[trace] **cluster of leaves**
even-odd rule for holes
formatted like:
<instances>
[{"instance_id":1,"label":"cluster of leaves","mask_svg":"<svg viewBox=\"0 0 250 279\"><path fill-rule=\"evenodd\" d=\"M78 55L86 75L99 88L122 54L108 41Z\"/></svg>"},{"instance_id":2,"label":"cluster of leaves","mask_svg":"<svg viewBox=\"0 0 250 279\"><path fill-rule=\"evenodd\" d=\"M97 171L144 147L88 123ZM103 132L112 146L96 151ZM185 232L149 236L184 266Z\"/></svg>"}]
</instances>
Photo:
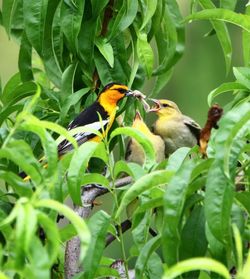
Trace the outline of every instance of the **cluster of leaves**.
<instances>
[{"instance_id":1,"label":"cluster of leaves","mask_svg":"<svg viewBox=\"0 0 250 279\"><path fill-rule=\"evenodd\" d=\"M192 0L191 14L183 20L178 5L175 0L126 0L97 1L93 0L65 1L53 0L4 0L0 20L9 35L20 42L19 73L12 77L1 92L0 131L0 169L1 183L0 233L1 251L0 256L1 278L60 278L63 271L64 251L63 244L76 235L80 236L81 250L80 260L85 270L79 277L88 278L102 277L108 275L119 277L116 271L108 267L114 260L103 256L107 232L113 234L120 240L125 268L136 258L134 267L137 278L174 278L185 272L190 272L187 277L204 279L221 277L230 278L229 270L236 269L238 278L248 278L250 271L250 256L247 250L250 242L249 218L250 210L249 177L249 136L250 106L249 102L250 84L250 10L246 7L246 14L239 14L233 11L238 1L220 1L221 8L216 8L211 0ZM127 84L134 89L140 89L147 78L154 78L155 84L150 96L156 96L170 78L173 67L182 55L184 48L184 26L189 20L209 19L213 27L211 34L216 33L224 53L227 72L231 66L232 46L225 21L241 26L243 31L242 44L245 66L233 69L236 81L223 84L209 94L208 101L210 105L216 96L225 92L235 92L231 102L227 106L218 130L214 131L209 145L208 158L202 160L197 149L181 148L163 162L156 164L151 143L139 133L128 127L115 129L101 144L86 142L78 148L72 134L62 127L83 108L93 102L98 87L112 81L118 81ZM69 195L75 204L81 204L80 187L92 183L106 187L111 194L112 206L109 213L100 210L89 219L88 224L64 203ZM111 151L114 141L122 135L134 137L141 143L146 155L145 166L128 163L121 158L116 162ZM125 254L123 236L117 236L115 226L119 227L126 207L132 223L132 242L129 257ZM57 144L63 136L75 145L75 150L58 161ZM105 175L97 171L85 172L91 158L97 158L108 169ZM129 187L115 189L115 181L126 172L134 180ZM60 229L57 224L58 212L71 222ZM133 117L134 106L127 106L125 119ZM31 178L25 182L17 175L21 169ZM34 65L39 56L43 66ZM43 156L48 168L39 160ZM152 230L156 233L155 238L149 234ZM193 270L206 270L210 272L198 272ZM152 49L152 42L155 46L155 55Z\"/></svg>"}]
</instances>

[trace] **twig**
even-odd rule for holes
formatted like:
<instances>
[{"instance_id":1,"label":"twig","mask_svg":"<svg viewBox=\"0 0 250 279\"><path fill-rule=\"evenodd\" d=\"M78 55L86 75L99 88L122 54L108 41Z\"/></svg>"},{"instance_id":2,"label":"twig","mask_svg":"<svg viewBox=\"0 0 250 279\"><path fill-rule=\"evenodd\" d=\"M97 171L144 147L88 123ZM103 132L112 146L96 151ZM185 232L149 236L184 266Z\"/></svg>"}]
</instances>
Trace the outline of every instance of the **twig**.
<instances>
[{"instance_id":1,"label":"twig","mask_svg":"<svg viewBox=\"0 0 250 279\"><path fill-rule=\"evenodd\" d=\"M121 225L122 234L123 233L124 233L131 228L132 224L130 220L129 221L128 219L124 221ZM106 247L112 243L116 238L117 237L111 234L108 234L106 238L106 243L105 247ZM119 236L119 232L117 227L116 225L117 236Z\"/></svg>"},{"instance_id":2,"label":"twig","mask_svg":"<svg viewBox=\"0 0 250 279\"><path fill-rule=\"evenodd\" d=\"M103 187L99 187L95 185L90 185L82 187L81 198L83 206L74 206L74 210L78 215L84 219L86 219L90 216L93 205L94 200L98 197L108 193L108 189ZM80 272L79 262L80 250L80 240L78 236L75 236L66 243L65 254L65 279L71 279L75 275ZM115 183L115 188L119 188L129 184L132 182L132 178L128 176L117 180Z\"/></svg>"}]
</instances>

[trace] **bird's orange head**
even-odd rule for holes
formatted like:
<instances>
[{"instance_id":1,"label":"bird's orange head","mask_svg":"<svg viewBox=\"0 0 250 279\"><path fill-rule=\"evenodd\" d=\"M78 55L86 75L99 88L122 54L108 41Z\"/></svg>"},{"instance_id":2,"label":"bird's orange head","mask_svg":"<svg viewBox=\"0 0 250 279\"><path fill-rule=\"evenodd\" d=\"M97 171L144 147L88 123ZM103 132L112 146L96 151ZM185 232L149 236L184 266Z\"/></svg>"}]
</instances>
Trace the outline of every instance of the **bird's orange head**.
<instances>
[{"instance_id":1,"label":"bird's orange head","mask_svg":"<svg viewBox=\"0 0 250 279\"><path fill-rule=\"evenodd\" d=\"M117 105L117 102L126 96L132 96L133 94L131 90L125 85L120 84L116 83L108 83L103 89L98 98L98 101L105 107L112 105L115 106Z\"/></svg>"}]
</instances>

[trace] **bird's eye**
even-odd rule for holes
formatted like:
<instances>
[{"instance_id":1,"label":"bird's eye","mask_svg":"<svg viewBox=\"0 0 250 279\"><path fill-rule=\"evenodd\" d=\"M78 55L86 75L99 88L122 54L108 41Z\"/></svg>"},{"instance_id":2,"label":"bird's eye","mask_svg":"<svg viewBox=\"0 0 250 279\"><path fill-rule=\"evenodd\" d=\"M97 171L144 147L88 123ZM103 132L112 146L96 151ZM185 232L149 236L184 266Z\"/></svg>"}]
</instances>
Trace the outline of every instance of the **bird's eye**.
<instances>
[{"instance_id":1,"label":"bird's eye","mask_svg":"<svg viewBox=\"0 0 250 279\"><path fill-rule=\"evenodd\" d=\"M127 90L123 88L120 88L116 90L120 91L119 92L123 94L127 92Z\"/></svg>"},{"instance_id":2,"label":"bird's eye","mask_svg":"<svg viewBox=\"0 0 250 279\"><path fill-rule=\"evenodd\" d=\"M167 107L169 107L169 105L167 104L162 104L162 106L166 108Z\"/></svg>"}]
</instances>

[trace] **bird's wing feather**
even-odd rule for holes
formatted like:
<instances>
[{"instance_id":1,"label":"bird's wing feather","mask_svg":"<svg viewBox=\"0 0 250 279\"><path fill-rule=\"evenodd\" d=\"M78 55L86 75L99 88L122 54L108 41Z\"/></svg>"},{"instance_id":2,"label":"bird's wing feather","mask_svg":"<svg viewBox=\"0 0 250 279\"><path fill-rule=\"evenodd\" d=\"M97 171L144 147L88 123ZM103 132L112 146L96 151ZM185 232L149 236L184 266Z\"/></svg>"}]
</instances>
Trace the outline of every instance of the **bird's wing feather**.
<instances>
[{"instance_id":1,"label":"bird's wing feather","mask_svg":"<svg viewBox=\"0 0 250 279\"><path fill-rule=\"evenodd\" d=\"M197 140L197 142L199 142L199 138L201 129L200 125L191 118L185 115L183 116L184 118L184 123L190 130Z\"/></svg>"},{"instance_id":2,"label":"bird's wing feather","mask_svg":"<svg viewBox=\"0 0 250 279\"><path fill-rule=\"evenodd\" d=\"M71 130L78 127L84 127L84 132L81 132L74 135L75 138L78 144L79 145L96 136L93 132L93 130L98 131L100 131L105 130L108 124L109 120L108 114L107 113L104 109L98 102L94 102L91 106L82 111L68 126L68 130ZM58 146L58 154L61 155L72 149L72 144L65 139L65 140L61 142ZM86 127L90 129L90 131L86 131Z\"/></svg>"},{"instance_id":3,"label":"bird's wing feather","mask_svg":"<svg viewBox=\"0 0 250 279\"><path fill-rule=\"evenodd\" d=\"M97 135L93 132L97 131L101 132L105 130L106 130L107 126L109 122L109 118L105 120L99 121L83 126L84 130L83 132L79 132L73 135L73 136L76 140L78 144L79 145L80 145L92 138L96 136ZM59 155L61 155L70 150L73 148L72 144L66 140L63 140L58 146L58 151ZM88 130L89 128L89 132Z\"/></svg>"}]
</instances>

